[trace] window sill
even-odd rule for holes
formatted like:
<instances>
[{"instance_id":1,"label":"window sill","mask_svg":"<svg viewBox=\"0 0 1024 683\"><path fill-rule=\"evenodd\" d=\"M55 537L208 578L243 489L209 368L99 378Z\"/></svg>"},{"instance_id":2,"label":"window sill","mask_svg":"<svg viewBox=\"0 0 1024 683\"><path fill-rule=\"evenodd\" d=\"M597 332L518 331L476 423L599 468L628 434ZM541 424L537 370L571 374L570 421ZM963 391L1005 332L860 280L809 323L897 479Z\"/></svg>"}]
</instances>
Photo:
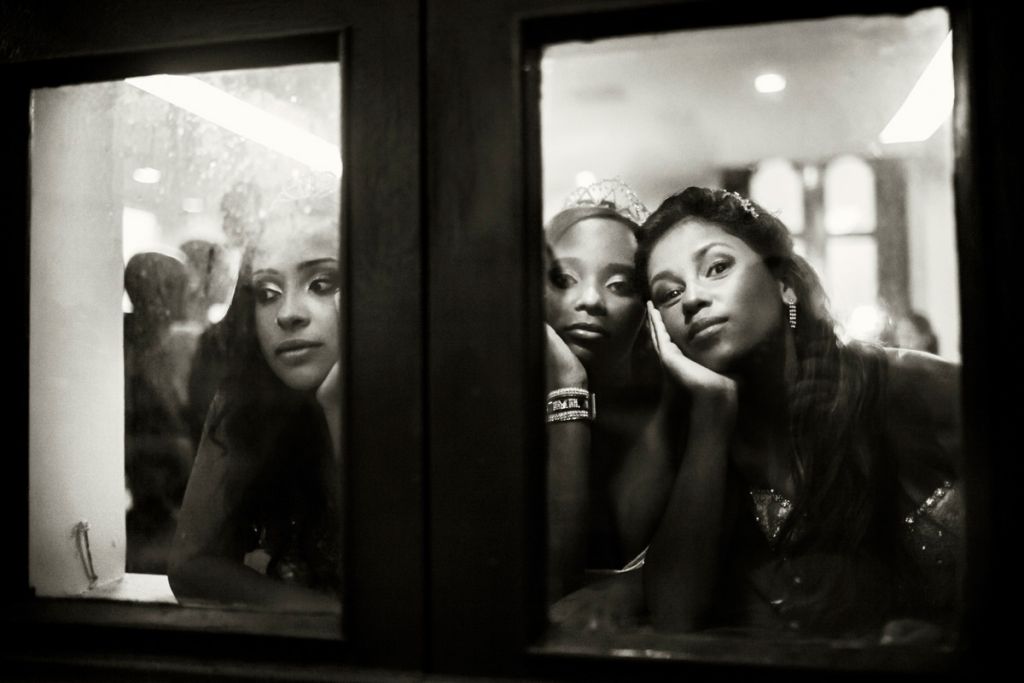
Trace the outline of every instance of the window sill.
<instances>
[{"instance_id":1,"label":"window sill","mask_svg":"<svg viewBox=\"0 0 1024 683\"><path fill-rule=\"evenodd\" d=\"M14 620L40 624L58 623L239 634L284 636L320 640L341 640L340 617L334 614L295 613L244 608L212 607L182 607L176 600L164 575L126 574L123 579L91 590L79 596L60 598L41 598L30 601L24 610L15 612Z\"/></svg>"}]
</instances>

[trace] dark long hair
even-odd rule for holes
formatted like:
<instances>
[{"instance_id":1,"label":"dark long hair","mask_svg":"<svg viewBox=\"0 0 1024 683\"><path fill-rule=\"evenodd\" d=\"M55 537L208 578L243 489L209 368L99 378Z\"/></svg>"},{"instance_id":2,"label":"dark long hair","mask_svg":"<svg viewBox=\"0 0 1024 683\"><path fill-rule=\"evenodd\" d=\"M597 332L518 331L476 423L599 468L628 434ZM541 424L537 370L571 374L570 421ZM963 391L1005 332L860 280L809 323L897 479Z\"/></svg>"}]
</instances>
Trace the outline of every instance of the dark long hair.
<instances>
[{"instance_id":1,"label":"dark long hair","mask_svg":"<svg viewBox=\"0 0 1024 683\"><path fill-rule=\"evenodd\" d=\"M324 479L332 461L329 433L323 413L313 393L289 389L271 370L258 343L255 314L255 291L251 280L255 239L244 251L237 284L227 313L219 325L218 338L224 369L216 397L207 420L206 434L222 447L226 457L246 459L245 467L256 473L245 481L245 489L224 492L240 502L246 523L272 537L270 542L287 552L298 552L307 558L312 577L306 582L315 587L338 589L338 508Z\"/></svg>"},{"instance_id":2,"label":"dark long hair","mask_svg":"<svg viewBox=\"0 0 1024 683\"><path fill-rule=\"evenodd\" d=\"M881 349L863 343L843 343L837 335L825 292L814 269L794 251L790 232L779 219L754 202L722 190L691 187L666 199L642 226L642 236L636 259L640 290L650 297L647 279L650 254L657 242L683 220L696 219L712 223L742 240L761 257L775 278L791 287L797 295L797 326L793 332L798 368L788 396L796 500L782 542L792 551L822 558L825 577L816 589L818 628L835 630L851 624L869 625L882 618L893 605L902 586L892 579L903 574L907 564L899 536L900 526L896 506L897 480L892 459L884 457L879 429L886 367ZM787 313L780 299L779 314L782 319Z\"/></svg>"},{"instance_id":3,"label":"dark long hair","mask_svg":"<svg viewBox=\"0 0 1024 683\"><path fill-rule=\"evenodd\" d=\"M255 316L256 299L252 281L252 262L257 243L268 226L279 224L286 225L298 219L327 221L336 226L338 218L338 199L335 193L307 199L281 197L275 201L262 221L245 231L249 237L243 253L236 287L226 315L219 325L218 343L225 366L218 392L219 399L211 415L211 426L223 426L223 433L233 445L239 446L253 456L267 456L267 445L272 442L280 430L306 413L314 413L324 422L314 395L289 389L271 370L259 345Z\"/></svg>"}]
</instances>

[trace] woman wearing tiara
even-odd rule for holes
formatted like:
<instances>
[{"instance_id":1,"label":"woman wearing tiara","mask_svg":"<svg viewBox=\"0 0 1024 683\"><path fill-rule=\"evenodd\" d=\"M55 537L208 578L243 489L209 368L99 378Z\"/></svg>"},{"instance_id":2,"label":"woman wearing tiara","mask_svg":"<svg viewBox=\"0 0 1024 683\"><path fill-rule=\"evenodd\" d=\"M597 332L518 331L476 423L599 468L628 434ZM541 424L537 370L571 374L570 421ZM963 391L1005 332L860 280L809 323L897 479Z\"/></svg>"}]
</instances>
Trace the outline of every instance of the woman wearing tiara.
<instances>
[{"instance_id":1,"label":"woman wearing tiara","mask_svg":"<svg viewBox=\"0 0 1024 683\"><path fill-rule=\"evenodd\" d=\"M646 553L643 575L647 605L655 628L677 631L722 627L895 640L935 638L951 625L955 602L962 519L957 472L960 451L958 366L928 354L839 341L817 274L794 251L788 231L779 220L748 199L720 190L689 188L669 198L646 220L636 266L647 295L653 339L674 392L683 398L669 424L676 424L681 461L666 509Z\"/></svg>"},{"instance_id":2,"label":"woman wearing tiara","mask_svg":"<svg viewBox=\"0 0 1024 683\"><path fill-rule=\"evenodd\" d=\"M578 190L546 227L545 309L547 337L547 384L550 595L552 601L583 585L585 569L616 570L645 548L666 498L673 468L653 428L659 403L661 370L649 342L639 334L644 318L643 303L635 286L634 265L638 225L646 211L638 199L622 182L609 180Z\"/></svg>"},{"instance_id":3,"label":"woman wearing tiara","mask_svg":"<svg viewBox=\"0 0 1024 683\"><path fill-rule=\"evenodd\" d=\"M340 509L339 336L338 202L335 194L311 199L280 201L271 209L258 234L245 250L238 286L223 324L229 335L225 376L210 409L181 510L169 568L170 585L182 604L237 604L292 611L338 611L340 579Z\"/></svg>"}]
</instances>

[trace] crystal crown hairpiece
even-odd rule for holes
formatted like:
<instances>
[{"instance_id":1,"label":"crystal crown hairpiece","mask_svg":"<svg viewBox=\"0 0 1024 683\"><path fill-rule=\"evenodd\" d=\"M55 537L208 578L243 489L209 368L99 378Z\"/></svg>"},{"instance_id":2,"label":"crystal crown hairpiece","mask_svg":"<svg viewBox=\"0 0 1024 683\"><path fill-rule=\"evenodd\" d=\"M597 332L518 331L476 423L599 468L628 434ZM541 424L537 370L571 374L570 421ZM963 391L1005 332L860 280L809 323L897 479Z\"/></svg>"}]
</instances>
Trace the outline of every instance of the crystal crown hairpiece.
<instances>
[{"instance_id":1,"label":"crystal crown hairpiece","mask_svg":"<svg viewBox=\"0 0 1024 683\"><path fill-rule=\"evenodd\" d=\"M602 180L587 186L579 187L570 194L565 203L564 209L589 206L610 208L638 225L642 224L649 216L650 212L636 194L623 182L618 178Z\"/></svg>"},{"instance_id":2,"label":"crystal crown hairpiece","mask_svg":"<svg viewBox=\"0 0 1024 683\"><path fill-rule=\"evenodd\" d=\"M752 218L756 219L760 216L755 208L753 202L748 198L746 198L734 191L723 190L723 193L728 196L731 196L738 201L745 212L749 214Z\"/></svg>"}]
</instances>

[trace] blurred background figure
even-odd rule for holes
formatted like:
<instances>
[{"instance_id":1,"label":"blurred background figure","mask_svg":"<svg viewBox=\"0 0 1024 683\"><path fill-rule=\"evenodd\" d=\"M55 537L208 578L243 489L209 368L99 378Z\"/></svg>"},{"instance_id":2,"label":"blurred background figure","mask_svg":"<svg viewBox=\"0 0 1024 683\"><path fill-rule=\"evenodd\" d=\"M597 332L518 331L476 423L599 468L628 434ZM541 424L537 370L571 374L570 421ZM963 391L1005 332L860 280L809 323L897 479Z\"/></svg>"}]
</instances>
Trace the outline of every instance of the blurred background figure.
<instances>
[{"instance_id":1,"label":"blurred background figure","mask_svg":"<svg viewBox=\"0 0 1024 683\"><path fill-rule=\"evenodd\" d=\"M906 315L900 316L894 321L893 329L894 333L893 337L894 347L924 351L937 355L939 351L938 339L928 318L924 315L915 311L910 311Z\"/></svg>"},{"instance_id":2,"label":"blurred background figure","mask_svg":"<svg viewBox=\"0 0 1024 683\"><path fill-rule=\"evenodd\" d=\"M198 326L200 330L205 329L208 325L219 321L225 313L233 291L234 280L228 252L223 245L203 239L192 239L183 243L180 247L186 258L189 274L186 320Z\"/></svg>"},{"instance_id":3,"label":"blurred background figure","mask_svg":"<svg viewBox=\"0 0 1024 683\"><path fill-rule=\"evenodd\" d=\"M222 227L229 248L233 250L241 250L250 240L259 224L262 204L262 192L256 183L249 181L238 181L223 196L220 203L220 208L223 220Z\"/></svg>"},{"instance_id":4,"label":"blurred background figure","mask_svg":"<svg viewBox=\"0 0 1024 683\"><path fill-rule=\"evenodd\" d=\"M175 527L175 520L190 470L195 447L185 420L186 379L197 337L182 325L188 308L189 280L188 269L182 257L156 252L143 252L132 256L125 268L125 289L133 307L124 320L125 387L125 477L130 498L127 514L127 571L138 573L165 573L166 557Z\"/></svg>"},{"instance_id":5,"label":"blurred background figure","mask_svg":"<svg viewBox=\"0 0 1024 683\"><path fill-rule=\"evenodd\" d=\"M203 282L210 302L206 309L204 328L198 341L188 377L188 405L187 418L191 437L198 444L210 404L223 377L227 342L221 321L233 294L243 251L261 226L262 192L254 182L242 181L234 184L222 197L220 204L225 245L210 245L204 253L202 244L183 244L195 253L194 261L207 278Z\"/></svg>"}]
</instances>

